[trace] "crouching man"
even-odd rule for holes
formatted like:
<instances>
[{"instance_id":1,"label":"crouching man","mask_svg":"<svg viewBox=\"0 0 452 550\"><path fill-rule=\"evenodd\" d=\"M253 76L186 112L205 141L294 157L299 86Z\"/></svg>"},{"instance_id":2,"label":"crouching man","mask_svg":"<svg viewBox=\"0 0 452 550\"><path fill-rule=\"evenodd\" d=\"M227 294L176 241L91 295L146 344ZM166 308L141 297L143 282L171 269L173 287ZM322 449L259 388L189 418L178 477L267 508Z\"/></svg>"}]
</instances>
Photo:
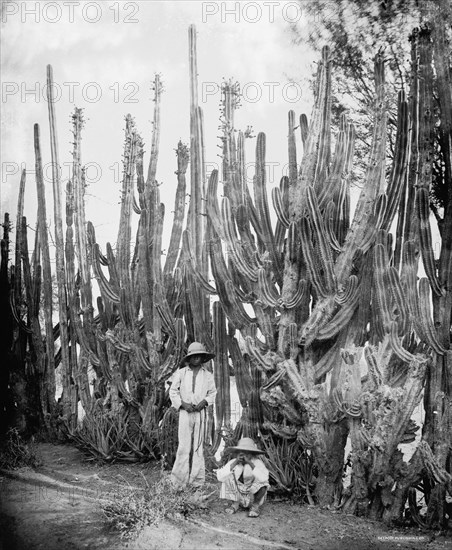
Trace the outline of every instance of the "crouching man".
<instances>
[{"instance_id":1,"label":"crouching man","mask_svg":"<svg viewBox=\"0 0 452 550\"><path fill-rule=\"evenodd\" d=\"M269 487L269 474L268 470L263 462L258 456L265 453L258 449L254 441L250 438L241 438L236 447L229 447L226 451L232 452L232 457L225 466L217 470L217 478L221 483L220 498L229 501L228 506L225 510L226 513L231 514L235 513L241 505L244 508L249 508L249 517L258 517L260 512L261 505L265 502L267 493L267 487Z\"/></svg>"}]
</instances>

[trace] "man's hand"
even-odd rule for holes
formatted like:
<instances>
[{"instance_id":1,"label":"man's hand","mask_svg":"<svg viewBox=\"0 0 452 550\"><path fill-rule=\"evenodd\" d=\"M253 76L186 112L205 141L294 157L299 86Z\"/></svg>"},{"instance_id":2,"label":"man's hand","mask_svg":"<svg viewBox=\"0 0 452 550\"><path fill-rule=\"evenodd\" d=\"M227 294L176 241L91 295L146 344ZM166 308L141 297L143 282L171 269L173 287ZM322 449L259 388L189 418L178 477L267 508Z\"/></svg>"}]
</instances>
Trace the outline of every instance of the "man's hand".
<instances>
[{"instance_id":1,"label":"man's hand","mask_svg":"<svg viewBox=\"0 0 452 550\"><path fill-rule=\"evenodd\" d=\"M181 408L185 410L190 413L195 412L196 410L195 406L193 404L182 401L181 406Z\"/></svg>"},{"instance_id":2,"label":"man's hand","mask_svg":"<svg viewBox=\"0 0 452 550\"><path fill-rule=\"evenodd\" d=\"M230 468L231 472L237 465L244 465L245 463L245 455L243 452L239 452L236 456L233 462L231 463Z\"/></svg>"},{"instance_id":3,"label":"man's hand","mask_svg":"<svg viewBox=\"0 0 452 550\"><path fill-rule=\"evenodd\" d=\"M237 456L233 461L230 466L230 470L232 471L238 464L241 464L241 462Z\"/></svg>"},{"instance_id":4,"label":"man's hand","mask_svg":"<svg viewBox=\"0 0 452 550\"><path fill-rule=\"evenodd\" d=\"M206 400L204 398L195 408L195 410L199 412L204 409L204 408L208 406L208 404Z\"/></svg>"},{"instance_id":5,"label":"man's hand","mask_svg":"<svg viewBox=\"0 0 452 550\"><path fill-rule=\"evenodd\" d=\"M233 462L232 462L230 467L231 471L238 465L243 465L248 464L253 470L255 467L254 463L252 461L252 456L246 453L242 452L238 453Z\"/></svg>"}]
</instances>

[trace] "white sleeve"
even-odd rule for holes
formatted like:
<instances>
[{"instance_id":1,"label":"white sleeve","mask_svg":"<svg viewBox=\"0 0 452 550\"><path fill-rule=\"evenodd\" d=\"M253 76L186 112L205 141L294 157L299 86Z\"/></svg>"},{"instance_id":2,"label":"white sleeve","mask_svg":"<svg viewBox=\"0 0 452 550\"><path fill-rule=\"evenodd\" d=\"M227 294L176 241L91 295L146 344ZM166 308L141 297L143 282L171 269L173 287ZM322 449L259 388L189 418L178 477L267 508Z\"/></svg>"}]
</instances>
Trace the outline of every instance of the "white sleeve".
<instances>
[{"instance_id":1,"label":"white sleeve","mask_svg":"<svg viewBox=\"0 0 452 550\"><path fill-rule=\"evenodd\" d=\"M232 459L225 465L217 470L216 473L218 481L222 482L226 480L233 472L230 467L234 459Z\"/></svg>"},{"instance_id":2,"label":"white sleeve","mask_svg":"<svg viewBox=\"0 0 452 550\"><path fill-rule=\"evenodd\" d=\"M206 371L209 376L208 375L207 386L207 393L205 399L210 406L214 403L216 394L217 392L216 388L213 374L208 371Z\"/></svg>"},{"instance_id":3,"label":"white sleeve","mask_svg":"<svg viewBox=\"0 0 452 550\"><path fill-rule=\"evenodd\" d=\"M269 481L269 472L262 460L261 460L257 458L253 460L254 467L253 472L256 481L262 483L268 483Z\"/></svg>"},{"instance_id":4,"label":"white sleeve","mask_svg":"<svg viewBox=\"0 0 452 550\"><path fill-rule=\"evenodd\" d=\"M171 386L169 391L169 395L173 406L176 410L180 410L181 402L180 392L181 378L180 374L182 369L178 369L173 377Z\"/></svg>"}]
</instances>

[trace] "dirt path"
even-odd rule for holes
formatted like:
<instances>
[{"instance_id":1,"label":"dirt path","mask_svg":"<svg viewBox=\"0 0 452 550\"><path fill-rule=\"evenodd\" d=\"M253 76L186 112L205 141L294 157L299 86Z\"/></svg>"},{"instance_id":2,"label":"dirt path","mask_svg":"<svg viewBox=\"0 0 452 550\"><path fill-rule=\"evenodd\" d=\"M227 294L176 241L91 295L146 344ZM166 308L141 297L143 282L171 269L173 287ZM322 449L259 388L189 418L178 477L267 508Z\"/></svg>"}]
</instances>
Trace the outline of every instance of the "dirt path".
<instances>
[{"instance_id":1,"label":"dirt path","mask_svg":"<svg viewBox=\"0 0 452 550\"><path fill-rule=\"evenodd\" d=\"M135 540L127 543L106 527L100 505L111 490L127 484L139 486L143 484L143 476L151 483L160 475L157 466L140 464L122 465L100 465L88 462L80 451L69 446L40 444L39 451L43 465L35 470L22 469L11 472L0 471L0 550L73 550L77 549L184 550L238 549L323 550L422 550L452 550L452 540L414 530L398 531L388 530L380 524L341 514L336 514L313 507L293 505L289 502L269 499L260 517L256 519L248 518L244 510L232 516L224 516L221 502L214 500L207 511L198 511L188 519L175 522L162 521L158 526L144 528Z\"/></svg>"}]
</instances>

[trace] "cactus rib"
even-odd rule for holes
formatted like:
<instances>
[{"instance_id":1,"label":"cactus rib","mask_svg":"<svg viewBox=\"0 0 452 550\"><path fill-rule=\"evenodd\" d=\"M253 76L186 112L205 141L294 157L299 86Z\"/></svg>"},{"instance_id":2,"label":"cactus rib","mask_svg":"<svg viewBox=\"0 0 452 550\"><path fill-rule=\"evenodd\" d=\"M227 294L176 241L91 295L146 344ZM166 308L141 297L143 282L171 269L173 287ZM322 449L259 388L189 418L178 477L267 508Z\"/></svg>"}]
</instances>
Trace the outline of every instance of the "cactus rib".
<instances>
[{"instance_id":1,"label":"cactus rib","mask_svg":"<svg viewBox=\"0 0 452 550\"><path fill-rule=\"evenodd\" d=\"M114 303L119 303L120 301L119 295L115 293L110 284L106 278L99 264L99 247L96 242L93 247L93 268L95 276L98 282L100 288L108 299Z\"/></svg>"},{"instance_id":2,"label":"cactus rib","mask_svg":"<svg viewBox=\"0 0 452 550\"><path fill-rule=\"evenodd\" d=\"M196 279L202 290L210 294L215 295L217 294L217 290L208 282L203 274L197 268L194 257L192 251L190 241L191 241L188 230L185 230L182 235L184 252L187 255L192 272Z\"/></svg>"},{"instance_id":3,"label":"cactus rib","mask_svg":"<svg viewBox=\"0 0 452 550\"><path fill-rule=\"evenodd\" d=\"M258 285L260 293L261 298L268 306L273 307L277 306L280 302L280 297L277 293L273 285L269 284L268 278L266 274L265 269L259 267L258 272Z\"/></svg>"},{"instance_id":4,"label":"cactus rib","mask_svg":"<svg viewBox=\"0 0 452 550\"><path fill-rule=\"evenodd\" d=\"M313 283L316 290L321 297L326 297L328 293L327 289L319 273L318 273L313 253L313 247L311 239L311 232L309 222L305 216L300 219L299 231L302 243L302 249L304 257L306 261L312 283Z\"/></svg>"},{"instance_id":5,"label":"cactus rib","mask_svg":"<svg viewBox=\"0 0 452 550\"><path fill-rule=\"evenodd\" d=\"M404 293L402 288L397 270L392 265L386 270L385 276L388 280L390 291L391 289L391 294L394 299L397 313L397 320L399 328L399 335L405 335L409 330L409 314Z\"/></svg>"},{"instance_id":6,"label":"cactus rib","mask_svg":"<svg viewBox=\"0 0 452 550\"><path fill-rule=\"evenodd\" d=\"M336 209L335 205L333 201L329 201L326 207L324 215L325 221L325 226L326 234L328 238L329 244L335 252L341 252L342 248L334 232L334 210Z\"/></svg>"},{"instance_id":7,"label":"cactus rib","mask_svg":"<svg viewBox=\"0 0 452 550\"><path fill-rule=\"evenodd\" d=\"M240 244L235 234L234 220L230 205L230 201L225 197L222 202L222 215L225 231L225 235L228 245L228 249L234 261L234 264L243 275L255 283L257 280L257 274L254 269L252 269L244 259L240 248Z\"/></svg>"},{"instance_id":8,"label":"cactus rib","mask_svg":"<svg viewBox=\"0 0 452 550\"><path fill-rule=\"evenodd\" d=\"M289 219L284 207L282 194L279 188L272 188L272 203L278 218L278 221L282 224L284 228L289 228Z\"/></svg>"},{"instance_id":9,"label":"cactus rib","mask_svg":"<svg viewBox=\"0 0 452 550\"><path fill-rule=\"evenodd\" d=\"M359 287L357 287L355 292L345 305L341 308L327 324L320 328L316 335L316 340L323 340L332 338L344 328L350 320L357 306L360 293L359 292Z\"/></svg>"},{"instance_id":10,"label":"cactus rib","mask_svg":"<svg viewBox=\"0 0 452 550\"><path fill-rule=\"evenodd\" d=\"M358 284L358 279L356 275L352 275L348 278L345 290L342 292L337 292L334 299L337 304L342 305L348 303L352 298L357 290Z\"/></svg>"},{"instance_id":11,"label":"cactus rib","mask_svg":"<svg viewBox=\"0 0 452 550\"><path fill-rule=\"evenodd\" d=\"M381 319L382 325L385 332L389 331L390 324L392 323L392 314L390 304L391 295L387 291L385 278L386 266L389 264L385 247L381 243L374 246L374 279L376 295L378 306L376 313Z\"/></svg>"},{"instance_id":12,"label":"cactus rib","mask_svg":"<svg viewBox=\"0 0 452 550\"><path fill-rule=\"evenodd\" d=\"M335 278L333 270L333 262L330 247L326 235L325 228L320 211L317 199L314 190L311 186L308 186L306 195L312 222L315 232L320 253L320 257L324 274L325 283L326 289L328 293L333 292L336 286Z\"/></svg>"},{"instance_id":13,"label":"cactus rib","mask_svg":"<svg viewBox=\"0 0 452 550\"><path fill-rule=\"evenodd\" d=\"M419 309L421 321L427 337L427 342L437 354L444 355L447 350L443 347L439 341L431 319L430 300L430 286L428 278L421 278L419 284Z\"/></svg>"},{"instance_id":14,"label":"cactus rib","mask_svg":"<svg viewBox=\"0 0 452 550\"><path fill-rule=\"evenodd\" d=\"M389 341L392 351L403 361L410 363L415 359L415 356L410 353L402 347L398 338L398 327L396 321L391 321L389 329Z\"/></svg>"},{"instance_id":15,"label":"cactus rib","mask_svg":"<svg viewBox=\"0 0 452 550\"><path fill-rule=\"evenodd\" d=\"M283 301L282 304L286 309L291 309L295 308L299 306L306 290L307 285L306 280L300 279L296 292L293 296L291 300L287 301Z\"/></svg>"},{"instance_id":16,"label":"cactus rib","mask_svg":"<svg viewBox=\"0 0 452 550\"><path fill-rule=\"evenodd\" d=\"M431 232L429 218L429 199L428 190L422 187L417 190L416 197L417 212L419 221L419 232L420 236L421 250L425 271L430 282L432 289L437 296L441 296L443 292L439 281L436 274L435 261L433 252Z\"/></svg>"}]
</instances>

